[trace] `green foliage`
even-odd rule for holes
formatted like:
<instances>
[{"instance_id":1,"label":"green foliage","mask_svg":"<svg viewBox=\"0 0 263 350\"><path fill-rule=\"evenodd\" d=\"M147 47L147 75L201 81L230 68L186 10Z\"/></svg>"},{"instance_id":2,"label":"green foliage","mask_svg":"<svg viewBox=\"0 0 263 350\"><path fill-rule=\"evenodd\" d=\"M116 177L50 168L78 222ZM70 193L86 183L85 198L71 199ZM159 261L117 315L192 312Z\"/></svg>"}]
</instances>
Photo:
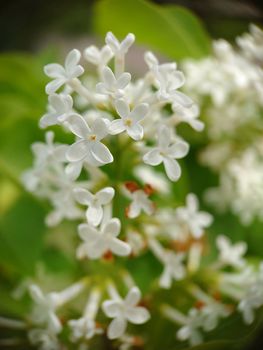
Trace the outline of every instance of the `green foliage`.
<instances>
[{"instance_id":1,"label":"green foliage","mask_svg":"<svg viewBox=\"0 0 263 350\"><path fill-rule=\"evenodd\" d=\"M199 21L191 12L184 8L177 6L165 6L161 7L144 0L100 0L95 7L95 30L103 35L110 30L119 37L123 37L129 32L133 32L136 36L138 42L148 46L171 58L180 59L188 57L199 58L209 54L210 52L210 41L207 34Z\"/></svg>"},{"instance_id":2,"label":"green foliage","mask_svg":"<svg viewBox=\"0 0 263 350\"><path fill-rule=\"evenodd\" d=\"M42 133L38 128L38 118L45 112L46 99L44 88L46 81L42 72L43 68L42 57L35 57L28 54L4 54L0 56L0 108L1 112L0 121L0 184L2 192L0 211L1 216L0 227L0 262L22 276L34 271L35 263L41 255L43 244L43 235L45 231L43 206L38 203L33 197L25 193L20 181L21 172L32 163L32 158L30 147L31 143L42 137Z\"/></svg>"}]
</instances>

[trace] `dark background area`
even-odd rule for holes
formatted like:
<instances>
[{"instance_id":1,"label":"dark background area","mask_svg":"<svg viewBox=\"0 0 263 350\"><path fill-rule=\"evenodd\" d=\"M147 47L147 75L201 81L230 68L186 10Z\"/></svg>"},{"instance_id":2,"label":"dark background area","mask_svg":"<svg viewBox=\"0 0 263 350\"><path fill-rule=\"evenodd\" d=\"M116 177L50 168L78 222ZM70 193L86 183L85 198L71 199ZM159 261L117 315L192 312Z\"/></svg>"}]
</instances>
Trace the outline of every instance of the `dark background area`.
<instances>
[{"instance_id":1,"label":"dark background area","mask_svg":"<svg viewBox=\"0 0 263 350\"><path fill-rule=\"evenodd\" d=\"M49 37L54 35L62 37L72 38L90 33L92 26L92 13L94 3L99 0L15 0L11 1L1 1L0 8L0 51L6 51L23 50L35 51L41 46L41 42ZM248 23L253 22L258 24L263 23L263 0L199 0L151 0L161 5L170 4L175 4L184 6L192 10L198 17L202 19L209 33L215 38L224 38L232 40L247 29Z\"/></svg>"}]
</instances>

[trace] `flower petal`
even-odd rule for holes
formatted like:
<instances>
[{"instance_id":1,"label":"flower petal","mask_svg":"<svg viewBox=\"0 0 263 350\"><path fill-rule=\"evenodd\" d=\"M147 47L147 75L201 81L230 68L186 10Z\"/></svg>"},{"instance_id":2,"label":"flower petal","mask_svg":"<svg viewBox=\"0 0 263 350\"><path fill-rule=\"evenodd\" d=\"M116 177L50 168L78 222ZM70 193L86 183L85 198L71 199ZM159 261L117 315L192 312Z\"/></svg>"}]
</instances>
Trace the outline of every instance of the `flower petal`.
<instances>
[{"instance_id":1,"label":"flower petal","mask_svg":"<svg viewBox=\"0 0 263 350\"><path fill-rule=\"evenodd\" d=\"M94 199L94 195L89 191L85 189L81 188L75 188L73 191L76 201L83 205L87 205L87 206L92 204Z\"/></svg>"},{"instance_id":2,"label":"flower petal","mask_svg":"<svg viewBox=\"0 0 263 350\"><path fill-rule=\"evenodd\" d=\"M134 124L126 129L128 134L133 140L137 141L142 139L144 134L144 132L143 127L139 124Z\"/></svg>"},{"instance_id":3,"label":"flower petal","mask_svg":"<svg viewBox=\"0 0 263 350\"><path fill-rule=\"evenodd\" d=\"M123 118L125 118L129 116L130 112L129 104L124 100L122 99L118 99L115 103L115 107L118 114Z\"/></svg>"},{"instance_id":4,"label":"flower petal","mask_svg":"<svg viewBox=\"0 0 263 350\"><path fill-rule=\"evenodd\" d=\"M138 287L135 286L131 288L131 289L127 295L125 299L125 305L128 307L136 306L139 302L141 298L141 293Z\"/></svg>"},{"instance_id":5,"label":"flower petal","mask_svg":"<svg viewBox=\"0 0 263 350\"><path fill-rule=\"evenodd\" d=\"M66 79L64 78L58 78L50 82L46 85L45 90L47 94L52 94L56 92L66 81Z\"/></svg>"},{"instance_id":6,"label":"flower petal","mask_svg":"<svg viewBox=\"0 0 263 350\"><path fill-rule=\"evenodd\" d=\"M80 138L86 139L89 133L90 133L90 129L83 117L77 114L72 114L67 120L68 126L70 130L70 131Z\"/></svg>"},{"instance_id":7,"label":"flower petal","mask_svg":"<svg viewBox=\"0 0 263 350\"><path fill-rule=\"evenodd\" d=\"M102 237L98 237L97 241L87 247L87 251L89 258L93 259L97 259L102 257L106 252L109 249L107 240L106 240Z\"/></svg>"},{"instance_id":8,"label":"flower petal","mask_svg":"<svg viewBox=\"0 0 263 350\"><path fill-rule=\"evenodd\" d=\"M129 321L134 324L142 324L146 322L150 319L150 314L148 310L146 308L142 307L136 307L129 310L126 315L128 321Z\"/></svg>"},{"instance_id":9,"label":"flower petal","mask_svg":"<svg viewBox=\"0 0 263 350\"><path fill-rule=\"evenodd\" d=\"M184 106L185 107L189 107L193 104L193 100L189 97L183 93L179 91L175 91L172 96L173 100L174 101Z\"/></svg>"},{"instance_id":10,"label":"flower petal","mask_svg":"<svg viewBox=\"0 0 263 350\"><path fill-rule=\"evenodd\" d=\"M148 152L143 156L143 161L147 164L154 166L158 165L163 161L163 157L160 154L160 152L158 148L154 148Z\"/></svg>"},{"instance_id":11,"label":"flower petal","mask_svg":"<svg viewBox=\"0 0 263 350\"><path fill-rule=\"evenodd\" d=\"M108 132L108 128L106 122L102 119L99 118L95 120L91 128L91 133L96 135L97 136L97 140L100 140L107 136Z\"/></svg>"},{"instance_id":12,"label":"flower petal","mask_svg":"<svg viewBox=\"0 0 263 350\"><path fill-rule=\"evenodd\" d=\"M142 120L147 114L149 110L149 105L145 103L143 103L137 106L131 111L130 116L130 117L133 121L138 122Z\"/></svg>"},{"instance_id":13,"label":"flower petal","mask_svg":"<svg viewBox=\"0 0 263 350\"><path fill-rule=\"evenodd\" d=\"M125 332L127 326L127 322L124 318L120 317L116 318L110 323L110 324L107 331L107 335L109 339L116 339L121 337Z\"/></svg>"},{"instance_id":14,"label":"flower petal","mask_svg":"<svg viewBox=\"0 0 263 350\"><path fill-rule=\"evenodd\" d=\"M112 218L104 225L103 230L104 233L107 233L115 237L119 235L121 227L121 224L119 219L117 218Z\"/></svg>"},{"instance_id":15,"label":"flower petal","mask_svg":"<svg viewBox=\"0 0 263 350\"><path fill-rule=\"evenodd\" d=\"M106 187L96 193L96 197L100 205L105 205L109 203L112 199L114 197L115 191L112 187Z\"/></svg>"},{"instance_id":16,"label":"flower petal","mask_svg":"<svg viewBox=\"0 0 263 350\"><path fill-rule=\"evenodd\" d=\"M119 89L123 89L129 84L131 80L131 76L130 73L125 72L118 78L117 83L117 88Z\"/></svg>"},{"instance_id":17,"label":"flower petal","mask_svg":"<svg viewBox=\"0 0 263 350\"><path fill-rule=\"evenodd\" d=\"M105 84L109 89L116 84L116 80L115 76L112 71L107 65L106 67L104 67L102 71L103 79L103 80Z\"/></svg>"},{"instance_id":18,"label":"flower petal","mask_svg":"<svg viewBox=\"0 0 263 350\"><path fill-rule=\"evenodd\" d=\"M117 119L113 121L112 121L108 128L109 133L113 135L114 135L118 134L122 132L126 129L125 127L122 119Z\"/></svg>"},{"instance_id":19,"label":"flower petal","mask_svg":"<svg viewBox=\"0 0 263 350\"><path fill-rule=\"evenodd\" d=\"M90 150L92 155L93 155L96 160L104 164L107 164L113 162L113 157L110 151L109 150L103 143L99 142L92 142L90 146Z\"/></svg>"},{"instance_id":20,"label":"flower petal","mask_svg":"<svg viewBox=\"0 0 263 350\"><path fill-rule=\"evenodd\" d=\"M165 157L163 160L166 173L168 177L171 181L176 181L180 178L181 174L181 169L177 161L173 159L167 158Z\"/></svg>"},{"instance_id":21,"label":"flower petal","mask_svg":"<svg viewBox=\"0 0 263 350\"><path fill-rule=\"evenodd\" d=\"M66 156L69 162L76 162L81 160L85 158L85 157L89 151L89 146L88 142L84 140L80 140L71 145L68 150L66 154Z\"/></svg>"},{"instance_id":22,"label":"flower petal","mask_svg":"<svg viewBox=\"0 0 263 350\"><path fill-rule=\"evenodd\" d=\"M160 148L165 149L168 147L171 142L171 132L170 128L169 128L165 125L161 125L161 126L158 130L158 143Z\"/></svg>"},{"instance_id":23,"label":"flower petal","mask_svg":"<svg viewBox=\"0 0 263 350\"><path fill-rule=\"evenodd\" d=\"M94 241L98 239L99 233L96 228L93 227L87 224L80 224L78 227L78 233L81 239L84 241L88 243L92 243Z\"/></svg>"},{"instance_id":24,"label":"flower petal","mask_svg":"<svg viewBox=\"0 0 263 350\"><path fill-rule=\"evenodd\" d=\"M76 49L74 49L70 51L66 57L65 62L65 66L66 70L70 69L78 64L79 60L80 62L81 55L80 51Z\"/></svg>"},{"instance_id":25,"label":"flower petal","mask_svg":"<svg viewBox=\"0 0 263 350\"><path fill-rule=\"evenodd\" d=\"M127 216L132 219L133 218L135 218L139 216L141 212L141 205L140 207L136 201L133 201L129 206L127 212Z\"/></svg>"},{"instance_id":26,"label":"flower petal","mask_svg":"<svg viewBox=\"0 0 263 350\"><path fill-rule=\"evenodd\" d=\"M167 155L168 155L172 158L180 159L184 157L185 157L189 150L189 146L188 143L181 141L179 141L168 147L168 150Z\"/></svg>"},{"instance_id":27,"label":"flower petal","mask_svg":"<svg viewBox=\"0 0 263 350\"><path fill-rule=\"evenodd\" d=\"M126 256L130 255L131 251L131 248L129 244L125 242L114 237L109 242L109 249L115 254L119 256Z\"/></svg>"},{"instance_id":28,"label":"flower petal","mask_svg":"<svg viewBox=\"0 0 263 350\"><path fill-rule=\"evenodd\" d=\"M75 180L79 177L80 174L82 169L83 163L82 161L77 161L79 162L74 162L67 164L66 169L65 167L65 172L68 178L74 181Z\"/></svg>"},{"instance_id":29,"label":"flower petal","mask_svg":"<svg viewBox=\"0 0 263 350\"><path fill-rule=\"evenodd\" d=\"M65 77L65 71L63 66L59 64L55 63L51 63L53 64L49 64L44 67L44 73L49 77L54 78L58 78Z\"/></svg>"},{"instance_id":30,"label":"flower petal","mask_svg":"<svg viewBox=\"0 0 263 350\"><path fill-rule=\"evenodd\" d=\"M114 300L107 300L102 303L102 307L103 311L108 317L113 318L120 316L120 310L121 302Z\"/></svg>"},{"instance_id":31,"label":"flower petal","mask_svg":"<svg viewBox=\"0 0 263 350\"><path fill-rule=\"evenodd\" d=\"M86 215L88 223L90 223L94 226L98 226L101 222L103 217L103 210L101 206L89 206L89 207L86 212Z\"/></svg>"},{"instance_id":32,"label":"flower petal","mask_svg":"<svg viewBox=\"0 0 263 350\"><path fill-rule=\"evenodd\" d=\"M121 43L120 46L120 52L123 54L127 53L128 50L135 40L135 38L134 34L130 33L129 33Z\"/></svg>"}]
</instances>

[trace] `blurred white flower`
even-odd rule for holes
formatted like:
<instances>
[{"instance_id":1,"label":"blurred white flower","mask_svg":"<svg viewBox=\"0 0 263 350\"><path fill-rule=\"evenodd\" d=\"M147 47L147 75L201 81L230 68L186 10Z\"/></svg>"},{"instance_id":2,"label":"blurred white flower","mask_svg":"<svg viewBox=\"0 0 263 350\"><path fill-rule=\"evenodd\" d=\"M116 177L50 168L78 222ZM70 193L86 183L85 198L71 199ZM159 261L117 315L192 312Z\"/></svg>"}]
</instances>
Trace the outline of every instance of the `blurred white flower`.
<instances>
[{"instance_id":1,"label":"blurred white flower","mask_svg":"<svg viewBox=\"0 0 263 350\"><path fill-rule=\"evenodd\" d=\"M205 228L209 227L212 223L213 219L212 215L206 212L198 211L199 207L198 201L197 197L193 194L188 194L186 198L186 207L180 207L175 210L175 221L184 226L188 229L190 233L194 238L199 239L204 233Z\"/></svg>"},{"instance_id":2,"label":"blurred white flower","mask_svg":"<svg viewBox=\"0 0 263 350\"><path fill-rule=\"evenodd\" d=\"M61 86L69 82L73 79L78 77L84 73L84 70L82 66L78 64L80 60L81 54L77 49L72 49L74 50L70 51L65 60L65 66L63 67L62 65L54 63L53 64L49 64L44 67L44 71L47 76L54 79L54 80L47 84L46 89L46 93L49 94L55 93Z\"/></svg>"},{"instance_id":3,"label":"blurred white flower","mask_svg":"<svg viewBox=\"0 0 263 350\"><path fill-rule=\"evenodd\" d=\"M86 60L99 67L101 69L100 70L105 66L106 66L109 61L112 57L113 55L111 50L109 46L106 45L99 49L95 46L94 45L90 46L84 50L84 56Z\"/></svg>"},{"instance_id":4,"label":"blurred white flower","mask_svg":"<svg viewBox=\"0 0 263 350\"><path fill-rule=\"evenodd\" d=\"M176 159L182 158L188 153L189 147L187 143L182 141L173 142L172 137L171 131L166 125L161 125L158 131L158 146L153 148L149 151L143 156L143 161L147 164L154 166L164 163L165 170L168 177L171 181L176 181L180 178L181 174L181 169Z\"/></svg>"},{"instance_id":5,"label":"blurred white flower","mask_svg":"<svg viewBox=\"0 0 263 350\"><path fill-rule=\"evenodd\" d=\"M41 128L46 128L46 127L54 125L63 123L68 117L72 112L73 105L73 101L71 96L70 95L58 94L51 94L48 98L50 111L46 114L41 117L39 124Z\"/></svg>"},{"instance_id":6,"label":"blurred white flower","mask_svg":"<svg viewBox=\"0 0 263 350\"><path fill-rule=\"evenodd\" d=\"M62 330L62 326L60 320L56 314L57 304L57 299L54 293L50 293L45 295L37 285L30 285L30 294L35 304L31 315L31 319L35 324L40 325L47 326L49 331L54 334L58 333Z\"/></svg>"},{"instance_id":7,"label":"blurred white flower","mask_svg":"<svg viewBox=\"0 0 263 350\"><path fill-rule=\"evenodd\" d=\"M111 187L105 187L99 191L95 194L93 194L89 191L85 189L81 188L75 188L74 191L75 198L79 203L83 205L88 206L88 208L86 212L86 216L88 223L94 226L98 226L101 222L103 218L103 207L111 202L115 194L115 190Z\"/></svg>"},{"instance_id":8,"label":"blurred white flower","mask_svg":"<svg viewBox=\"0 0 263 350\"><path fill-rule=\"evenodd\" d=\"M198 105L194 104L191 106L187 108L182 106L183 105L175 104L173 106L173 110L175 113L175 120L178 122L184 122L190 125L194 130L198 131L202 131L204 128L204 124L202 121L198 120L198 117L200 113Z\"/></svg>"},{"instance_id":9,"label":"blurred white flower","mask_svg":"<svg viewBox=\"0 0 263 350\"><path fill-rule=\"evenodd\" d=\"M115 56L122 56L126 54L131 46L135 40L135 38L134 34L130 33L124 38L122 42L119 42L119 41L114 35L112 32L108 32L105 39L106 43L111 49Z\"/></svg>"},{"instance_id":10,"label":"blurred white flower","mask_svg":"<svg viewBox=\"0 0 263 350\"><path fill-rule=\"evenodd\" d=\"M143 307L137 306L141 298L141 294L140 290L136 287L132 287L127 295L125 299L118 298L118 299L107 300L103 302L102 307L104 312L108 317L113 318L108 328L107 333L109 339L113 339L120 338L124 334L127 327L127 323L128 321L134 324L142 324L148 321L150 317L150 315L147 309Z\"/></svg>"},{"instance_id":11,"label":"blurred white flower","mask_svg":"<svg viewBox=\"0 0 263 350\"><path fill-rule=\"evenodd\" d=\"M94 227L90 225L86 224L80 224L78 227L79 236L84 242L79 246L77 250L77 254L78 258L87 257L91 259L96 259L100 258L109 251L119 256L128 256L131 252L131 247L125 242L117 238L120 232L121 226L120 220L116 218L112 218L106 223L98 230Z\"/></svg>"},{"instance_id":12,"label":"blurred white flower","mask_svg":"<svg viewBox=\"0 0 263 350\"><path fill-rule=\"evenodd\" d=\"M130 218L134 218L138 217L141 213L142 211L146 213L147 215L151 215L154 213L155 209L155 205L149 198L150 194L152 194L153 190L151 186L147 185L142 189L134 182L127 182L124 186L128 189L127 194L132 201L128 207L126 209L126 215Z\"/></svg>"},{"instance_id":13,"label":"blurred white flower","mask_svg":"<svg viewBox=\"0 0 263 350\"><path fill-rule=\"evenodd\" d=\"M221 264L226 265L232 266L236 268L243 268L245 265L245 261L243 257L246 252L247 248L247 244L244 242L239 242L235 244L231 244L229 238L223 235L219 235L216 240L216 243L219 250L219 255L218 259Z\"/></svg>"},{"instance_id":14,"label":"blurred white flower","mask_svg":"<svg viewBox=\"0 0 263 350\"><path fill-rule=\"evenodd\" d=\"M118 99L123 97L124 95L124 90L128 85L130 83L131 77L130 73L124 72L117 79L111 69L107 66L103 68L102 72L102 76L103 82L99 82L96 86L96 90L98 94L108 95L114 99Z\"/></svg>"},{"instance_id":15,"label":"blurred white flower","mask_svg":"<svg viewBox=\"0 0 263 350\"><path fill-rule=\"evenodd\" d=\"M31 344L38 347L39 350L57 350L61 349L61 345L58 340L57 337L56 333L54 333L48 329L30 329L28 333L28 337Z\"/></svg>"}]
</instances>

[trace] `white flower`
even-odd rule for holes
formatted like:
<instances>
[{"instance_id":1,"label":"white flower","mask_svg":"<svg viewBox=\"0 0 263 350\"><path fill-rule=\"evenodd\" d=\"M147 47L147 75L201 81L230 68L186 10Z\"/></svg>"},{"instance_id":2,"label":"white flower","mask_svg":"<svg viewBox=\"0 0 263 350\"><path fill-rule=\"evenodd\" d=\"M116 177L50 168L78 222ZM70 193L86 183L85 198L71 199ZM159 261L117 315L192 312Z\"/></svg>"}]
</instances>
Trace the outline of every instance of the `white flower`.
<instances>
[{"instance_id":1,"label":"white flower","mask_svg":"<svg viewBox=\"0 0 263 350\"><path fill-rule=\"evenodd\" d=\"M159 192L166 194L169 194L170 190L170 183L167 179L164 174L155 171L151 168L148 167L144 165L139 165L134 169L134 173L136 177L142 181L144 183L148 183L152 185L154 189L155 189Z\"/></svg>"},{"instance_id":2,"label":"white flower","mask_svg":"<svg viewBox=\"0 0 263 350\"><path fill-rule=\"evenodd\" d=\"M47 329L30 329L28 333L28 337L31 344L35 346L39 346L38 349L41 350L57 350L61 349L61 345L58 341L56 334Z\"/></svg>"},{"instance_id":3,"label":"white flower","mask_svg":"<svg viewBox=\"0 0 263 350\"><path fill-rule=\"evenodd\" d=\"M59 183L60 189L52 194L50 194L49 198L54 208L47 216L45 220L47 226L53 227L59 224L64 218L71 220L79 219L84 217L84 213L77 205L75 201L74 194L74 190L77 185L74 181L70 181L64 173L64 183Z\"/></svg>"},{"instance_id":4,"label":"white flower","mask_svg":"<svg viewBox=\"0 0 263 350\"><path fill-rule=\"evenodd\" d=\"M139 255L141 251L145 248L145 242L141 235L138 233L134 231L128 231L127 236L127 243L131 246L132 254L137 256L138 255Z\"/></svg>"},{"instance_id":5,"label":"white flower","mask_svg":"<svg viewBox=\"0 0 263 350\"><path fill-rule=\"evenodd\" d=\"M82 317L76 320L70 320L68 323L72 333L72 337L71 338L74 343L82 339L86 340L90 339L97 334L103 333L103 330L96 325L95 319L98 311L101 294L100 289L94 288L91 292L88 300Z\"/></svg>"},{"instance_id":6,"label":"white flower","mask_svg":"<svg viewBox=\"0 0 263 350\"><path fill-rule=\"evenodd\" d=\"M136 182L130 181L132 182L127 182L126 181L125 186L127 190L126 193L128 196L132 201L132 203L127 207L126 211L126 215L130 218L134 218L138 217L141 213L143 211L148 215L152 215L155 209L155 205L154 204L148 197L154 192L153 188L149 185L144 185L146 186L142 189L138 186Z\"/></svg>"},{"instance_id":7,"label":"white flower","mask_svg":"<svg viewBox=\"0 0 263 350\"><path fill-rule=\"evenodd\" d=\"M203 325L203 316L199 310L195 308L190 309L187 316L183 314L179 311L175 309L168 305L163 305L162 310L165 316L173 322L178 324L182 326L176 333L178 339L182 341L189 340L191 347L202 343L203 339L200 329Z\"/></svg>"},{"instance_id":8,"label":"white flower","mask_svg":"<svg viewBox=\"0 0 263 350\"><path fill-rule=\"evenodd\" d=\"M65 121L72 112L73 105L73 101L70 95L58 94L51 94L48 98L49 102L50 112L46 114L40 119L40 123L39 124L41 128L45 128L52 125L60 124Z\"/></svg>"},{"instance_id":9,"label":"white flower","mask_svg":"<svg viewBox=\"0 0 263 350\"><path fill-rule=\"evenodd\" d=\"M49 161L60 162L64 162L66 161L66 157L65 155L68 148L68 145L60 144L55 144L54 141L54 132L50 131L45 133L45 143L41 142L36 142L32 144L31 148L33 153L34 153L36 165L41 167L42 168L44 167L45 163Z\"/></svg>"},{"instance_id":10,"label":"white flower","mask_svg":"<svg viewBox=\"0 0 263 350\"><path fill-rule=\"evenodd\" d=\"M82 188L74 188L75 199L81 204L88 206L86 213L87 220L90 224L94 226L98 226L101 222L103 217L103 207L111 202L114 196L115 190L110 187L106 187L94 194L89 191Z\"/></svg>"},{"instance_id":11,"label":"white flower","mask_svg":"<svg viewBox=\"0 0 263 350\"><path fill-rule=\"evenodd\" d=\"M261 262L259 267L259 271L256 273L255 280L251 281L250 285L245 291L244 295L238 305L238 309L243 315L244 322L249 325L253 323L255 316L255 309L256 309L260 308L263 304L263 262ZM245 284L241 285L242 290L244 289L245 285L243 285Z\"/></svg>"},{"instance_id":12,"label":"white flower","mask_svg":"<svg viewBox=\"0 0 263 350\"><path fill-rule=\"evenodd\" d=\"M209 226L212 222L213 218L208 212L198 211L198 201L197 197L193 194L188 194L186 198L186 207L181 207L177 208L175 212L176 220L177 221L188 228L193 237L197 239L201 237L204 233L204 229Z\"/></svg>"},{"instance_id":13,"label":"white flower","mask_svg":"<svg viewBox=\"0 0 263 350\"><path fill-rule=\"evenodd\" d=\"M98 230L94 227L87 224L80 224L78 227L78 232L80 237L84 242L79 247L77 251L77 255L80 259L86 256L91 259L96 259L100 258L109 251L119 256L126 256L131 253L131 249L129 245L121 240L117 238L120 232L121 224L118 218L112 218Z\"/></svg>"},{"instance_id":14,"label":"white flower","mask_svg":"<svg viewBox=\"0 0 263 350\"><path fill-rule=\"evenodd\" d=\"M200 305L199 310L203 317L203 329L206 331L210 331L216 328L220 319L220 318L224 318L230 315L231 313L231 309L227 306L223 304L218 300L214 298L207 294L197 287L193 286L192 292L193 296L197 299L197 303L201 304Z\"/></svg>"},{"instance_id":15,"label":"white flower","mask_svg":"<svg viewBox=\"0 0 263 350\"><path fill-rule=\"evenodd\" d=\"M185 257L185 253L178 253L176 254L170 251L165 251L162 258L162 262L164 265L164 270L160 278L159 283L162 288L166 288L168 289L170 288L172 284L172 280L179 280L183 279L186 275L186 270L183 261Z\"/></svg>"},{"instance_id":16,"label":"white flower","mask_svg":"<svg viewBox=\"0 0 263 350\"><path fill-rule=\"evenodd\" d=\"M116 78L114 74L110 68L106 66L106 67L103 68L102 72L102 76L103 82L101 82L96 85L96 89L97 93L111 96L112 98L117 99L123 97L125 87L129 84L131 79L131 75L129 73L125 72L120 75L116 80Z\"/></svg>"},{"instance_id":17,"label":"white flower","mask_svg":"<svg viewBox=\"0 0 263 350\"><path fill-rule=\"evenodd\" d=\"M158 129L158 146L153 148L143 156L144 163L154 166L164 163L165 170L168 177L171 181L176 181L180 178L181 174L181 168L176 160L184 157L188 153L189 147L187 143L182 141L172 142L172 136L171 131L167 126L163 125Z\"/></svg>"},{"instance_id":18,"label":"white flower","mask_svg":"<svg viewBox=\"0 0 263 350\"><path fill-rule=\"evenodd\" d=\"M108 134L106 121L103 119L96 119L93 124L91 128L88 125L83 118L79 115L76 114L69 117L67 122L69 129L80 139L70 146L67 152L67 157L68 161L72 162L76 162L84 159L92 165L97 166L97 164L105 164L113 162L113 157L108 148L100 141Z\"/></svg>"},{"instance_id":19,"label":"white flower","mask_svg":"<svg viewBox=\"0 0 263 350\"><path fill-rule=\"evenodd\" d=\"M109 317L114 319L110 324L108 328L107 333L109 339L114 339L119 338L124 335L125 331L127 327L127 321L128 321L134 324L142 324L148 321L150 317L150 315L147 309L143 307L136 306L139 302L141 298L141 294L140 290L136 287L132 287L124 300L120 298L113 300L107 300L103 302L102 307L105 314Z\"/></svg>"},{"instance_id":20,"label":"white flower","mask_svg":"<svg viewBox=\"0 0 263 350\"><path fill-rule=\"evenodd\" d=\"M182 341L189 340L191 346L194 346L202 343L203 339L202 340L202 335L200 331L200 329L203 325L203 317L199 310L193 308L189 310L185 324L177 331L177 338Z\"/></svg>"},{"instance_id":21,"label":"white flower","mask_svg":"<svg viewBox=\"0 0 263 350\"><path fill-rule=\"evenodd\" d=\"M187 107L191 106L194 102L187 96L181 92L177 91L177 89L183 86L185 82L184 74L180 71L176 70L176 63L168 63L159 65L158 61L152 53L148 52L145 56L145 60L149 67L154 78L154 83L157 89L158 89L157 94L159 101L165 101L181 105Z\"/></svg>"},{"instance_id":22,"label":"white flower","mask_svg":"<svg viewBox=\"0 0 263 350\"><path fill-rule=\"evenodd\" d=\"M114 135L122 132L126 130L127 134L136 141L143 139L143 128L140 124L140 122L147 114L149 109L148 104L143 103L138 105L131 111L128 103L124 99L120 99L115 102L115 106L117 111L121 118L116 120L112 121L108 129L110 133Z\"/></svg>"},{"instance_id":23,"label":"white flower","mask_svg":"<svg viewBox=\"0 0 263 350\"><path fill-rule=\"evenodd\" d=\"M243 268L245 265L245 261L242 256L246 253L247 248L247 244L244 242L239 242L235 244L231 244L230 240L226 236L222 235L219 235L216 240L216 243L219 250L219 262L223 264L224 265L228 265L232 266L236 268Z\"/></svg>"},{"instance_id":24,"label":"white flower","mask_svg":"<svg viewBox=\"0 0 263 350\"><path fill-rule=\"evenodd\" d=\"M128 51L128 50L135 40L135 38L134 34L130 33L126 36L122 42L119 42L119 41L114 35L112 32L108 32L105 39L106 43L111 49L115 56L124 56Z\"/></svg>"},{"instance_id":25,"label":"white flower","mask_svg":"<svg viewBox=\"0 0 263 350\"><path fill-rule=\"evenodd\" d=\"M201 309L201 312L204 318L203 325L203 329L206 331L210 331L216 328L218 324L221 317L224 318L229 316L231 312L226 306L219 302L210 298L210 301L204 305Z\"/></svg>"},{"instance_id":26,"label":"white flower","mask_svg":"<svg viewBox=\"0 0 263 350\"><path fill-rule=\"evenodd\" d=\"M84 54L85 59L93 64L98 66L101 68L105 66L112 57L113 55L111 50L109 46L106 45L99 49L95 46L92 45L85 49Z\"/></svg>"},{"instance_id":27,"label":"white flower","mask_svg":"<svg viewBox=\"0 0 263 350\"><path fill-rule=\"evenodd\" d=\"M175 117L179 120L177 121L188 123L194 130L198 131L202 131L204 128L204 123L201 121L197 119L200 113L198 105L194 104L191 106L187 108L182 106L182 105L177 104L173 104L172 108L175 113Z\"/></svg>"},{"instance_id":28,"label":"white flower","mask_svg":"<svg viewBox=\"0 0 263 350\"><path fill-rule=\"evenodd\" d=\"M30 285L30 294L35 303L31 317L32 321L37 324L47 326L49 331L53 333L58 333L62 330L62 326L60 321L56 314L57 303L57 299L54 293L50 293L46 295L44 295L40 288L36 285Z\"/></svg>"},{"instance_id":29,"label":"white flower","mask_svg":"<svg viewBox=\"0 0 263 350\"><path fill-rule=\"evenodd\" d=\"M51 94L55 92L63 85L69 82L73 79L83 74L84 70L82 66L78 65L81 55L79 51L75 49L70 51L65 60L65 67L59 64L53 63L55 64L49 64L44 67L44 71L47 76L53 78L54 80L47 84L46 89L46 94Z\"/></svg>"},{"instance_id":30,"label":"white flower","mask_svg":"<svg viewBox=\"0 0 263 350\"><path fill-rule=\"evenodd\" d=\"M84 316L79 319L75 320L70 320L68 323L71 329L72 333L72 341L77 341L82 338L86 339L87 340L93 338L96 334L100 334L102 333L102 329L96 327L96 323L94 319L87 317L89 316Z\"/></svg>"}]
</instances>

